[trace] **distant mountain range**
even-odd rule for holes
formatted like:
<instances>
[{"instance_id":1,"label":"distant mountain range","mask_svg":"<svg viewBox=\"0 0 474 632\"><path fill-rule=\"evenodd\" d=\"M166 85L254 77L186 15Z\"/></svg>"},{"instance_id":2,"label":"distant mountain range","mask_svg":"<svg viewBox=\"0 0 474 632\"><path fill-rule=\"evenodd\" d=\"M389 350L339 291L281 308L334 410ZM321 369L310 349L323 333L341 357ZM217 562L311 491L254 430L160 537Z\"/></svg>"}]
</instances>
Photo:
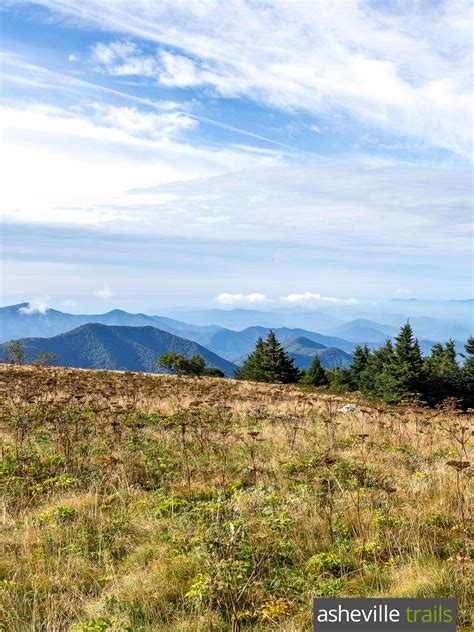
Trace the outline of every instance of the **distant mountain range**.
<instances>
[{"instance_id":1,"label":"distant mountain range","mask_svg":"<svg viewBox=\"0 0 474 632\"><path fill-rule=\"evenodd\" d=\"M388 337L394 336L400 331L398 327L360 318L352 320L339 326L333 330L333 334L353 342L360 343L366 343L370 342L383 344Z\"/></svg>"},{"instance_id":2,"label":"distant mountain range","mask_svg":"<svg viewBox=\"0 0 474 632\"><path fill-rule=\"evenodd\" d=\"M327 369L338 368L347 368L352 362L352 355L345 352L338 348L332 347L326 347L305 337L298 337L298 338L284 342L285 349L294 360L295 365L302 369L307 369L311 363L314 355L318 355L322 366Z\"/></svg>"},{"instance_id":3,"label":"distant mountain range","mask_svg":"<svg viewBox=\"0 0 474 632\"><path fill-rule=\"evenodd\" d=\"M319 355L324 368L345 367L351 362L351 356L357 344L368 344L372 349L382 345L388 337L393 338L407 319L406 315L395 313L379 313L374 321L365 314L344 322L339 311L336 316L315 310L287 309L268 311L237 309L190 310L186 309L176 310L166 316L135 314L116 309L103 314L82 315L70 314L53 309L39 310L26 303L16 305L0 308L0 342L16 339L26 339L25 343L32 352L50 351L60 354L62 363L72 366L95 366L98 361L101 368L124 368L128 370L156 371L154 364L157 355L166 351L176 351L185 355L198 353L204 357L210 366L221 368L226 375L232 375L235 365L239 365L254 348L258 337L265 337L271 327L293 358L297 366L306 369L315 353ZM435 342L453 338L459 352L471 332L463 322L426 316L412 316L410 321L418 338L423 353L427 355ZM112 330L130 330L134 329L147 330L147 336L140 342L133 331L115 332L112 337ZM285 324L295 322L313 324L318 323L323 331ZM82 328L91 324L103 325L105 329ZM85 336L85 350L81 350L81 344L75 340ZM182 321L169 315L189 318L192 322ZM395 304L408 303L412 301L399 301ZM97 338L100 342L88 343ZM463 302L463 310L468 302Z\"/></svg>"},{"instance_id":4,"label":"distant mountain range","mask_svg":"<svg viewBox=\"0 0 474 632\"><path fill-rule=\"evenodd\" d=\"M157 327L163 330L187 338L187 333L198 332L206 333L218 330L220 327L197 327L187 323L183 323L166 317L150 316L141 313L133 314L116 309L103 314L81 315L71 314L52 309L41 312L37 310L30 310L27 302L15 305L0 308L0 342L26 337L50 337L69 331L84 324L93 323L98 323L107 325L139 327L148 326Z\"/></svg>"},{"instance_id":5,"label":"distant mountain range","mask_svg":"<svg viewBox=\"0 0 474 632\"><path fill-rule=\"evenodd\" d=\"M47 338L32 337L19 339L27 354L26 362L33 362L40 353L53 353L59 356L56 365L83 368L153 372L159 371L155 359L164 352L176 352L188 357L194 354L202 356L206 361L207 366L220 368L227 377L233 377L235 370L253 349L259 334L251 329L252 338L255 342L250 343L249 332L231 332L235 334L242 333L247 337L247 350L232 362L196 342L179 337L154 327L126 326L113 326L94 323L89 323L62 334ZM307 368L315 354L319 355L324 368L345 367L351 364L352 356L338 348L328 347L304 337L283 341L284 346L299 368ZM7 357L7 347L4 343L0 348L0 357ZM261 334L265 335L268 330L262 329Z\"/></svg>"},{"instance_id":6,"label":"distant mountain range","mask_svg":"<svg viewBox=\"0 0 474 632\"><path fill-rule=\"evenodd\" d=\"M228 360L239 363L249 353L254 349L256 341L260 337L265 338L270 328L258 326L253 326L240 331L221 329L203 334L199 332L191 335L193 339ZM354 351L356 344L338 337L326 336L318 333L305 330L282 327L274 327L273 330L281 343L303 337L321 345L321 348L336 347L349 354Z\"/></svg>"},{"instance_id":7,"label":"distant mountain range","mask_svg":"<svg viewBox=\"0 0 474 632\"><path fill-rule=\"evenodd\" d=\"M201 310L169 310L168 315L177 320L195 323L197 325L216 325L235 330L240 330L253 326L262 326L267 328L286 327L309 329L315 331L327 330L343 323L339 318L319 311L298 311L286 310L264 311L238 308L230 310L219 309Z\"/></svg>"},{"instance_id":8,"label":"distant mountain range","mask_svg":"<svg viewBox=\"0 0 474 632\"><path fill-rule=\"evenodd\" d=\"M237 309L185 310L167 310L166 315L177 320L190 322L199 326L212 324L224 328L238 331L253 326L262 326L266 328L294 328L342 338L358 343L382 343L387 337L396 335L402 325L409 320L417 337L427 341L445 341L451 338L458 341L465 341L473 331L473 304L467 301L462 303L463 307L462 317L458 319L451 317L441 318L418 314L421 308L416 302L416 313L403 313L385 312L386 304L381 305L381 311L373 312L367 311L368 305L361 306L356 309L351 307L311 310L291 309L268 311ZM409 302L397 301L391 307L403 305ZM426 309L429 315L431 303L427 303Z\"/></svg>"},{"instance_id":9,"label":"distant mountain range","mask_svg":"<svg viewBox=\"0 0 474 632\"><path fill-rule=\"evenodd\" d=\"M228 378L234 375L236 365L220 357L211 351L196 343L150 326L114 326L92 323L76 328L69 332L48 338L23 338L21 342L27 354L30 363L42 352L58 353L59 358L55 365L72 367L153 372L159 371L155 361L158 356L166 352L174 352L189 357L195 354L202 356L208 366L221 369ZM3 357L7 351L5 345L0 345L0 353Z\"/></svg>"}]
</instances>

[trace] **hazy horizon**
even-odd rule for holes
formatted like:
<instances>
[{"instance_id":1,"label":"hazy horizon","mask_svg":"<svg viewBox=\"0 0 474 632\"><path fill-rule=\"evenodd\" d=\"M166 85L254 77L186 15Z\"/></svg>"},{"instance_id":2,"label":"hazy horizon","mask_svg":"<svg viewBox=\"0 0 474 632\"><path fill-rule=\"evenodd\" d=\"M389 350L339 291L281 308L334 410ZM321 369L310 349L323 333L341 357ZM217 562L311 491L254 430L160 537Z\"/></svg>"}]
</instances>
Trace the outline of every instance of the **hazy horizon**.
<instances>
[{"instance_id":1,"label":"hazy horizon","mask_svg":"<svg viewBox=\"0 0 474 632\"><path fill-rule=\"evenodd\" d=\"M455 297L447 299L407 297L398 296L389 298L379 297L356 297L347 299L342 297L321 297L313 302L288 301L286 297L267 298L250 303L246 302L234 297L230 300L220 300L216 297L207 301L202 299L195 303L160 304L159 301L148 303L145 299L127 302L110 297L107 301L98 305L93 301L89 303L83 301L82 306L101 307L100 313L116 310L120 310L134 313L135 308L132 303L136 303L138 311L151 314L158 314L160 310L164 313L176 311L213 310L230 311L239 310L267 312L290 311L337 311L347 312L387 306L396 302L401 311L404 306L408 308L414 302L420 304L437 304L441 305L455 302L466 303L474 301L474 297ZM14 303L2 301L0 308L9 307L15 305L27 305L30 313L45 313L50 309L73 314L87 313L78 304L66 303L59 300L53 300L49 297L38 297L31 300L24 300Z\"/></svg>"}]
</instances>

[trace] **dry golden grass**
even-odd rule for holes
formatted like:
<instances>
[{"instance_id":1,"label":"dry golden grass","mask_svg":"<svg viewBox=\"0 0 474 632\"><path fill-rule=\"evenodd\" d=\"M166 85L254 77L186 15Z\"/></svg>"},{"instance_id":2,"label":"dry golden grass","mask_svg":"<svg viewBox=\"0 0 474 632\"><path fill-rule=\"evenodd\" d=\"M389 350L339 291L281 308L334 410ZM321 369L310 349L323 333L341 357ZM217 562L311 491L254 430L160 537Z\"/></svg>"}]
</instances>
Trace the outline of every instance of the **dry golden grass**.
<instances>
[{"instance_id":1,"label":"dry golden grass","mask_svg":"<svg viewBox=\"0 0 474 632\"><path fill-rule=\"evenodd\" d=\"M440 410L384 406L307 387L257 384L226 380L2 365L0 370L2 451L2 519L0 565L1 628L10 632L80 630L178 631L263 630L301 631L311 629L311 598L317 596L456 597L459 608L459 630L472 629L469 608L470 551L469 484L472 474L469 452L472 416L460 414L448 406ZM337 410L349 401L359 409L347 415Z\"/></svg>"}]
</instances>

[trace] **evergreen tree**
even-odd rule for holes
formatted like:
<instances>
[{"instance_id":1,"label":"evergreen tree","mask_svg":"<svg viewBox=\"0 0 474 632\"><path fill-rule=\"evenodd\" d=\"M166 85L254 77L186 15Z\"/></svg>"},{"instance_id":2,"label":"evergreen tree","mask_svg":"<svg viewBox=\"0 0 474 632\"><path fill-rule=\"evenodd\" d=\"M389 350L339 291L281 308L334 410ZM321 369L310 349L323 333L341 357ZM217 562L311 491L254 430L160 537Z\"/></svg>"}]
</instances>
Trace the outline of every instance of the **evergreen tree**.
<instances>
[{"instance_id":1,"label":"evergreen tree","mask_svg":"<svg viewBox=\"0 0 474 632\"><path fill-rule=\"evenodd\" d=\"M285 351L272 330L270 330L265 341L260 338L257 341L254 352L249 355L241 368L236 373L236 378L241 379L266 382L291 383L298 382L300 375L299 369L293 365L293 361Z\"/></svg>"},{"instance_id":2,"label":"evergreen tree","mask_svg":"<svg viewBox=\"0 0 474 632\"><path fill-rule=\"evenodd\" d=\"M326 373L330 387L338 392L342 391L351 390L356 390L351 382L349 372L351 368L344 369L340 368L326 369Z\"/></svg>"},{"instance_id":3,"label":"evergreen tree","mask_svg":"<svg viewBox=\"0 0 474 632\"><path fill-rule=\"evenodd\" d=\"M399 334L395 339L395 345L394 349L395 355L395 362L398 364L406 364L412 381L410 385L416 388L419 384L423 362L418 340L414 337L411 325L407 322L401 329Z\"/></svg>"},{"instance_id":4,"label":"evergreen tree","mask_svg":"<svg viewBox=\"0 0 474 632\"><path fill-rule=\"evenodd\" d=\"M299 369L294 366L294 361L287 353L276 337L274 332L270 330L265 341L265 348L266 358L268 363L267 370L268 381L284 383L293 383L299 381L300 374Z\"/></svg>"},{"instance_id":5,"label":"evergreen tree","mask_svg":"<svg viewBox=\"0 0 474 632\"><path fill-rule=\"evenodd\" d=\"M474 408L474 337L470 337L466 343L465 346L464 364L462 370L462 405L463 409Z\"/></svg>"},{"instance_id":6,"label":"evergreen tree","mask_svg":"<svg viewBox=\"0 0 474 632\"><path fill-rule=\"evenodd\" d=\"M309 367L302 378L301 382L306 385L317 386L327 385L329 381L324 368L322 367L319 356L315 354Z\"/></svg>"},{"instance_id":7,"label":"evergreen tree","mask_svg":"<svg viewBox=\"0 0 474 632\"><path fill-rule=\"evenodd\" d=\"M384 345L375 351L367 353L359 352L359 363L364 367L358 377L358 387L364 394L380 398L389 403L397 403L404 399L408 399L421 392L423 381L423 362L418 341L414 338L412 328L408 323L401 328L399 335L395 339L395 346L389 338Z\"/></svg>"},{"instance_id":8,"label":"evergreen tree","mask_svg":"<svg viewBox=\"0 0 474 632\"><path fill-rule=\"evenodd\" d=\"M242 367L235 372L235 377L239 379L255 381L265 381L266 367L267 363L266 358L265 344L261 336L259 337L254 350L246 359L243 364Z\"/></svg>"},{"instance_id":9,"label":"evergreen tree","mask_svg":"<svg viewBox=\"0 0 474 632\"><path fill-rule=\"evenodd\" d=\"M431 405L439 404L449 397L459 398L462 390L463 374L456 358L456 354L455 343L450 339L443 348L441 343L436 343L432 348L430 356L424 360L423 370L424 374L424 396L426 401Z\"/></svg>"},{"instance_id":10,"label":"evergreen tree","mask_svg":"<svg viewBox=\"0 0 474 632\"><path fill-rule=\"evenodd\" d=\"M354 390L358 390L361 385L361 377L364 370L366 369L370 359L370 350L366 343L364 346L357 345L354 351L352 364L347 372L348 380L350 387Z\"/></svg>"},{"instance_id":11,"label":"evergreen tree","mask_svg":"<svg viewBox=\"0 0 474 632\"><path fill-rule=\"evenodd\" d=\"M359 377L359 388L363 393L384 399L390 398L394 388L393 379L394 348L391 340L387 339L384 345L372 352L368 354L366 365Z\"/></svg>"},{"instance_id":12,"label":"evergreen tree","mask_svg":"<svg viewBox=\"0 0 474 632\"><path fill-rule=\"evenodd\" d=\"M395 338L395 342L393 360L388 376L392 381L391 387L394 398L399 401L420 393L423 389L423 361L418 341L414 336L411 325L408 323L401 328L399 335Z\"/></svg>"}]
</instances>

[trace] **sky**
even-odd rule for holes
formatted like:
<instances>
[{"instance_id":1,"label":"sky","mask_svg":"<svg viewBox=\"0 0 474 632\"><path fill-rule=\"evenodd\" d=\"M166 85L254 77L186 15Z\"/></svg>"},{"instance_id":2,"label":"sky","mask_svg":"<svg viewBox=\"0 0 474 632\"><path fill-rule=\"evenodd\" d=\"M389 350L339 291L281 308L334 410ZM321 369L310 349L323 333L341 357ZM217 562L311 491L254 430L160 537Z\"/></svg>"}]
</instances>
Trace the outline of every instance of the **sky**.
<instances>
[{"instance_id":1,"label":"sky","mask_svg":"<svg viewBox=\"0 0 474 632\"><path fill-rule=\"evenodd\" d=\"M1 123L2 305L27 302L73 312L104 311L118 307L132 311L153 311L176 304L235 307L344 305L368 297L469 298L473 293L472 204L473 198L472 1L466 0L115 0L1 0Z\"/></svg>"}]
</instances>

